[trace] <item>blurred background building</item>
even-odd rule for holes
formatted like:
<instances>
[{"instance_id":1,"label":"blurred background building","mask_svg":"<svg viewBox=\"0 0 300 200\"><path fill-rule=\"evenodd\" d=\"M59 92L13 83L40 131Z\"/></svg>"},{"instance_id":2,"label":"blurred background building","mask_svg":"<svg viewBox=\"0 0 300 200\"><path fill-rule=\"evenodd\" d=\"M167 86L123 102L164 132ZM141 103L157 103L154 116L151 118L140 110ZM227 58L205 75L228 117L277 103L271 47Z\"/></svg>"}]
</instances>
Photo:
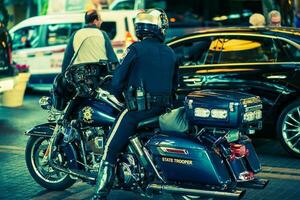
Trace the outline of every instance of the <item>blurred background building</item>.
<instances>
[{"instance_id":1,"label":"blurred background building","mask_svg":"<svg viewBox=\"0 0 300 200\"><path fill-rule=\"evenodd\" d=\"M122 0L127 5L131 3L139 6L137 7L161 7L165 9L170 13L179 13L185 17L193 18L196 20L219 22L223 25L245 25L248 21L249 16L253 13L263 13L266 17L268 12L275 9L281 12L283 25L292 26L294 22L297 11L300 13L300 0L134 0ZM9 28L26 18L34 16L65 12L74 12L83 11L88 9L95 8L99 10L108 8L113 1L120 1L118 0L0 0L3 2L1 6L6 8L9 14L8 23Z\"/></svg>"}]
</instances>

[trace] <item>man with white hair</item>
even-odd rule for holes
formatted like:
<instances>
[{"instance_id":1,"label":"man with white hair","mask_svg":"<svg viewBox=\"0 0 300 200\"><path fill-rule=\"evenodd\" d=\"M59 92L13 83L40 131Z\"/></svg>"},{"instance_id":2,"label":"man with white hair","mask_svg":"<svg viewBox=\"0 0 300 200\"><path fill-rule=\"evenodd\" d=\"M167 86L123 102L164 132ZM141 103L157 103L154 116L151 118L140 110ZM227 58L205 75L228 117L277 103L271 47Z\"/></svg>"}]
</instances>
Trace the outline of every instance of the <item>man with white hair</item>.
<instances>
[{"instance_id":1,"label":"man with white hair","mask_svg":"<svg viewBox=\"0 0 300 200\"><path fill-rule=\"evenodd\" d=\"M251 15L249 19L249 23L253 26L265 26L266 23L265 18L262 14L258 13L255 13Z\"/></svg>"},{"instance_id":2,"label":"man with white hair","mask_svg":"<svg viewBox=\"0 0 300 200\"><path fill-rule=\"evenodd\" d=\"M273 10L269 12L268 17L268 25L270 26L281 27L281 16L280 12L277 11L277 10Z\"/></svg>"}]
</instances>

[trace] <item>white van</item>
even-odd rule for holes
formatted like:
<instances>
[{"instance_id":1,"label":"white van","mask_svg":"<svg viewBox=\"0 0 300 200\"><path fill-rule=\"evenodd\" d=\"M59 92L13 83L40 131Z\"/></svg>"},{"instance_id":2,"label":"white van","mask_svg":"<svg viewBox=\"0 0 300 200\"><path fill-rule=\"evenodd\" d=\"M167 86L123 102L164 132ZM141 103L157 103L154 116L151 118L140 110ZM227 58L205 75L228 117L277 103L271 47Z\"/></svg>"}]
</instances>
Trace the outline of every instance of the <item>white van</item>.
<instances>
[{"instance_id":1,"label":"white van","mask_svg":"<svg viewBox=\"0 0 300 200\"><path fill-rule=\"evenodd\" d=\"M52 84L54 78L61 70L61 66L66 45L72 33L84 26L84 13L69 13L65 14L40 16L27 19L13 27L10 31L13 43L13 59L15 63L29 65L32 76L31 77L28 86L35 89L48 89ZM120 58L128 46L132 43L137 40L135 33L133 21L138 11L102 11L100 14L103 21L101 29L107 32L108 36L111 38L112 44L119 59Z\"/></svg>"}]
</instances>

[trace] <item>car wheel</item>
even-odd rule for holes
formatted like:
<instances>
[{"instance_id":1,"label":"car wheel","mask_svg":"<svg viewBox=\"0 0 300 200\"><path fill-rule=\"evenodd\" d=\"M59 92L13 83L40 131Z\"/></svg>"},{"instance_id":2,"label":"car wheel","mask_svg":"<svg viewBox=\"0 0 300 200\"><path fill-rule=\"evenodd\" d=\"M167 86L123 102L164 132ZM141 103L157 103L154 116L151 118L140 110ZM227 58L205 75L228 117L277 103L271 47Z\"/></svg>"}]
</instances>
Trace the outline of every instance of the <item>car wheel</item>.
<instances>
[{"instance_id":1,"label":"car wheel","mask_svg":"<svg viewBox=\"0 0 300 200\"><path fill-rule=\"evenodd\" d=\"M217 200L216 198L200 197L200 196L184 195L174 194L172 195L174 200Z\"/></svg>"},{"instance_id":2,"label":"car wheel","mask_svg":"<svg viewBox=\"0 0 300 200\"><path fill-rule=\"evenodd\" d=\"M300 100L298 100L288 105L281 113L278 120L277 127L277 133L279 137L281 143L285 149L286 150L292 155L297 157L300 158Z\"/></svg>"}]
</instances>

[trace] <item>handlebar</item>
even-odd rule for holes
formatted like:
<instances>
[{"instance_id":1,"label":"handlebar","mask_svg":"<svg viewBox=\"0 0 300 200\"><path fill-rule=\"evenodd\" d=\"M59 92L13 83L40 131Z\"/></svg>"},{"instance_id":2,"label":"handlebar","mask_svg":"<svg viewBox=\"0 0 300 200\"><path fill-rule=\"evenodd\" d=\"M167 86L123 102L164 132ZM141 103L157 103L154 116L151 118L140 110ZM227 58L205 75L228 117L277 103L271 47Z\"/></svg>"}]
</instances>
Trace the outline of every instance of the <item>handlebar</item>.
<instances>
[{"instance_id":1,"label":"handlebar","mask_svg":"<svg viewBox=\"0 0 300 200\"><path fill-rule=\"evenodd\" d=\"M102 89L103 88L97 88L96 90L97 96L96 94L96 99L101 100L109 104L118 110L120 110L121 111L124 106L124 104L119 101L115 96L111 94L107 91Z\"/></svg>"}]
</instances>

